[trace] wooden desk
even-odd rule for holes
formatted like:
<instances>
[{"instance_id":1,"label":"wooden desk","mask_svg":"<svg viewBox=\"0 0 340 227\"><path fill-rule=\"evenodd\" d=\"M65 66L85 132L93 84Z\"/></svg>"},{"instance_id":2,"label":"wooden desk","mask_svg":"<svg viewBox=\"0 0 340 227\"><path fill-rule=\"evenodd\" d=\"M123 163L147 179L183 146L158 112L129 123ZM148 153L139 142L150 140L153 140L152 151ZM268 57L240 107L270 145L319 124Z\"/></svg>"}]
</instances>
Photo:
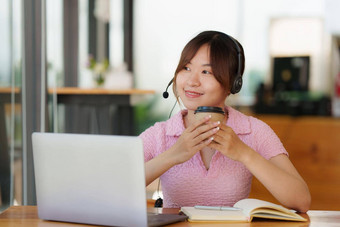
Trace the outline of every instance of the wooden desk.
<instances>
[{"instance_id":1,"label":"wooden desk","mask_svg":"<svg viewBox=\"0 0 340 227\"><path fill-rule=\"evenodd\" d=\"M132 135L134 132L133 106L138 98L144 95L156 93L152 90L132 89L124 89L120 90L93 88L95 89L74 87L60 87L58 88L49 88L48 93L51 100L53 96L56 96L58 104L64 104L66 107L65 132L78 133L91 133L90 129L90 116L93 112L95 116L98 130L92 133L107 134ZM5 126L5 112L4 105L11 102L11 94L13 90L16 102L21 102L21 92L20 88L2 87L0 87L0 122L3 127L0 128L0 135L2 139L0 145L7 150L7 140ZM112 110L111 106L115 106L115 111Z\"/></svg>"},{"instance_id":2,"label":"wooden desk","mask_svg":"<svg viewBox=\"0 0 340 227\"><path fill-rule=\"evenodd\" d=\"M65 132L74 133L118 134L121 135L130 135L134 134L134 121L133 110L134 100L141 96L156 93L152 90L130 89L121 90L101 89L86 89L75 87L62 87L60 88L52 88L48 89L49 98L56 94L58 104L64 104L66 107ZM17 87L13 89L10 87L0 87L0 178L1 182L0 186L3 204L9 204L10 192L10 162L7 130L6 127L6 113L5 106L11 103L12 91L14 95L16 103L21 103L21 89ZM91 131L90 125L92 124L90 117L95 114L95 123L96 131ZM110 107L114 106L114 111Z\"/></svg>"},{"instance_id":3,"label":"wooden desk","mask_svg":"<svg viewBox=\"0 0 340 227\"><path fill-rule=\"evenodd\" d=\"M201 223L179 222L168 226L186 227L184 226L198 226L202 227L215 226L225 226L227 225L240 227L261 226L293 226L300 227L312 225L315 226L335 226L336 224L340 225L340 211L309 211L309 214L300 214L310 220L307 222L289 222L257 219L250 223ZM31 227L36 226L43 227L66 226L72 227L75 226L82 226L79 224L65 223L59 222L45 221L38 218L36 206L12 206L1 214L0 215L0 226L20 226ZM148 208L148 212L161 213L177 213L179 209L166 209Z\"/></svg>"},{"instance_id":4,"label":"wooden desk","mask_svg":"<svg viewBox=\"0 0 340 227\"><path fill-rule=\"evenodd\" d=\"M153 90L133 89L118 89L120 90L114 89L93 88L89 88L69 87L60 87L56 88L49 88L47 93L51 94L55 92L59 95L67 95L71 94L76 95L107 95L105 94L112 95L138 95L149 94L153 94L156 92Z\"/></svg>"},{"instance_id":5,"label":"wooden desk","mask_svg":"<svg viewBox=\"0 0 340 227\"><path fill-rule=\"evenodd\" d=\"M99 88L93 89L87 89L75 87L62 87L60 88L50 88L47 92L51 95L56 94L58 104L63 104L67 107L65 115L65 132L72 133L84 133L107 134L130 135L134 135L134 121L133 110L134 100L142 95L152 94L156 93L152 90L131 89L119 90L103 89ZM96 129L91 129L91 118L93 122L93 117L96 122ZM113 111L111 107L115 108Z\"/></svg>"}]
</instances>

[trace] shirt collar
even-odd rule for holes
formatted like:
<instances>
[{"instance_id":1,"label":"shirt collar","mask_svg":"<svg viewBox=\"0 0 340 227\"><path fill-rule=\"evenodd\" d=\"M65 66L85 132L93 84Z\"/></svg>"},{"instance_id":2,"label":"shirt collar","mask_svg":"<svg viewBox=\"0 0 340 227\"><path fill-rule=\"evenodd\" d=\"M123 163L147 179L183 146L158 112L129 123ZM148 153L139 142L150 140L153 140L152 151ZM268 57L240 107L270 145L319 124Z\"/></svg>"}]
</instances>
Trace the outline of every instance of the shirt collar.
<instances>
[{"instance_id":1,"label":"shirt collar","mask_svg":"<svg viewBox=\"0 0 340 227\"><path fill-rule=\"evenodd\" d=\"M228 114L227 126L231 127L237 135L243 134L247 134L251 133L251 125L249 119L249 117L238 111L232 108L232 107L227 106L226 105L225 110ZM183 132L185 129L183 120L183 116L187 115L187 110L182 110L179 112L168 120L167 119L166 126L166 135L169 136L180 136Z\"/></svg>"},{"instance_id":2,"label":"shirt collar","mask_svg":"<svg viewBox=\"0 0 340 227\"><path fill-rule=\"evenodd\" d=\"M183 115L184 117L187 113L187 110L182 110L179 112L168 120L167 119L166 126L166 135L171 136L180 136L183 132L185 129L183 119Z\"/></svg>"},{"instance_id":3,"label":"shirt collar","mask_svg":"<svg viewBox=\"0 0 340 227\"><path fill-rule=\"evenodd\" d=\"M225 106L225 111L229 113L228 114L227 126L231 127L236 134L247 134L251 133L251 126L249 118L249 116L247 116L240 112L236 110L231 107L227 106L226 108Z\"/></svg>"}]
</instances>

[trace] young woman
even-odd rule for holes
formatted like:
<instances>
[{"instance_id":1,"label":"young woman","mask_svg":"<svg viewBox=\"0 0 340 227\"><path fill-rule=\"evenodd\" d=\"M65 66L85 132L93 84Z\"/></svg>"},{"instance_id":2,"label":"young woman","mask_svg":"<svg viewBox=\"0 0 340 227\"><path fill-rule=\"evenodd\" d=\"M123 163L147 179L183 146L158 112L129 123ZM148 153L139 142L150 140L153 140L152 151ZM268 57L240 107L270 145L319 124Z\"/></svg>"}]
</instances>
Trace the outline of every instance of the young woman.
<instances>
[{"instance_id":1,"label":"young woman","mask_svg":"<svg viewBox=\"0 0 340 227\"><path fill-rule=\"evenodd\" d=\"M243 114L224 104L226 99L231 93L237 93L242 85L242 76L244 69L244 55L242 46L233 38L223 33L215 31L206 31L199 34L188 43L183 50L180 60L173 79L173 90L178 100L183 104L185 108L165 122L159 122L146 130L139 136L143 139L146 167L146 181L147 185L160 176L164 198L164 207L176 207L200 205L230 206L239 200L248 197L251 187L252 176L256 177L272 194L279 201L287 207L303 212L308 211L311 202L311 198L308 187L288 158L288 154L279 139L269 126L257 119ZM194 111L200 106L211 106L223 108L225 112L225 120L221 122L211 122L209 116L201 120L195 120Z\"/></svg>"}]
</instances>

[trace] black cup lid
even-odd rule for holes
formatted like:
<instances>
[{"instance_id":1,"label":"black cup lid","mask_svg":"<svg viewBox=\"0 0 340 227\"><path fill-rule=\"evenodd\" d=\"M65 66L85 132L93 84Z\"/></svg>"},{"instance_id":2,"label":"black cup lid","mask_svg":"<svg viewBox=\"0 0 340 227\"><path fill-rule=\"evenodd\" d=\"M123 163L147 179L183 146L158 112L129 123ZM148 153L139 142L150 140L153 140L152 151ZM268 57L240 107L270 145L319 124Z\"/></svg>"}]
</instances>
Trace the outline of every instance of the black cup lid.
<instances>
[{"instance_id":1,"label":"black cup lid","mask_svg":"<svg viewBox=\"0 0 340 227\"><path fill-rule=\"evenodd\" d=\"M195 113L204 112L211 112L225 114L225 113L222 108L218 107L208 106L199 106L195 111L194 113L197 114Z\"/></svg>"}]
</instances>

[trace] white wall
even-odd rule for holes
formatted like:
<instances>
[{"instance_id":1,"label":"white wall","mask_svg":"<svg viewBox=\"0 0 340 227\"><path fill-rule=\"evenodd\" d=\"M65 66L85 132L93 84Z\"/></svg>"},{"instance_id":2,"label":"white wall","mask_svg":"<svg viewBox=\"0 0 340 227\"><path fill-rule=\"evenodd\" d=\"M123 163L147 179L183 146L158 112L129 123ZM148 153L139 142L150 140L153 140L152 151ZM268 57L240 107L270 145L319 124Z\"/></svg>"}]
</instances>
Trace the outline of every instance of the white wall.
<instances>
[{"instance_id":1,"label":"white wall","mask_svg":"<svg viewBox=\"0 0 340 227\"><path fill-rule=\"evenodd\" d=\"M298 0L300 1L292 0L246 0L244 11L245 20L243 31L244 29L243 44L247 50L246 54L247 68L264 68L268 70L270 61L269 54L269 27L272 18L285 17L322 17L324 14L324 0Z\"/></svg>"},{"instance_id":2,"label":"white wall","mask_svg":"<svg viewBox=\"0 0 340 227\"><path fill-rule=\"evenodd\" d=\"M339 11L340 7L340 1L338 0L325 0L325 10L327 13L325 14L326 30L334 35L338 36L339 38L340 34L340 15Z\"/></svg>"},{"instance_id":3,"label":"white wall","mask_svg":"<svg viewBox=\"0 0 340 227\"><path fill-rule=\"evenodd\" d=\"M47 63L49 64L48 73L48 86L53 87L62 86L63 84L63 57L64 52L63 51L63 12L63 1L47 0L46 3L46 25L47 31L46 29L47 43Z\"/></svg>"},{"instance_id":4,"label":"white wall","mask_svg":"<svg viewBox=\"0 0 340 227\"><path fill-rule=\"evenodd\" d=\"M10 2L8 1L3 1L1 2L0 13L0 42L2 45L0 55L0 60L2 67L0 67L0 85L3 86L10 86L11 63L10 61L11 57L10 34L10 23L9 25L10 17Z\"/></svg>"},{"instance_id":5,"label":"white wall","mask_svg":"<svg viewBox=\"0 0 340 227\"><path fill-rule=\"evenodd\" d=\"M301 18L291 17L289 18L280 18L272 20L270 31L270 57L291 56L310 56L310 73L309 88L310 90L330 94L330 82L332 79L330 72L330 65L331 61L330 57L331 49L331 36L324 31L324 19L314 17L308 18Z\"/></svg>"}]
</instances>

